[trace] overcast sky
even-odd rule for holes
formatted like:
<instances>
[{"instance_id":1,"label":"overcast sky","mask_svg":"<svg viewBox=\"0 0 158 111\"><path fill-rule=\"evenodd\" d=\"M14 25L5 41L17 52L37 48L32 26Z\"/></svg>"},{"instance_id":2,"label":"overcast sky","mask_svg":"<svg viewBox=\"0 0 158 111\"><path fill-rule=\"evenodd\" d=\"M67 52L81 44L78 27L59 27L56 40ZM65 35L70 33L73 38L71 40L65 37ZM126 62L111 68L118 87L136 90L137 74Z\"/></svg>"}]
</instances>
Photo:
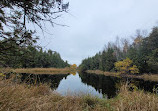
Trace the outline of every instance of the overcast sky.
<instances>
[{"instance_id":1,"label":"overcast sky","mask_svg":"<svg viewBox=\"0 0 158 111\"><path fill-rule=\"evenodd\" d=\"M47 24L47 31L54 35L46 34L44 38L42 34L39 43L47 49L51 49L51 50L59 52L64 60L68 60L69 64L75 64L79 65L83 59L89 57L87 56L92 56L103 49L104 45L111 41L115 41L116 36L119 36L121 38L129 38L134 35L136 30L139 29L143 30L146 29L149 33L153 26L156 26L158 21L158 0L68 0L65 2L69 1L70 3L68 14L63 14L62 17L56 20L57 23L68 25L69 27L54 26L54 28Z\"/></svg>"}]
</instances>

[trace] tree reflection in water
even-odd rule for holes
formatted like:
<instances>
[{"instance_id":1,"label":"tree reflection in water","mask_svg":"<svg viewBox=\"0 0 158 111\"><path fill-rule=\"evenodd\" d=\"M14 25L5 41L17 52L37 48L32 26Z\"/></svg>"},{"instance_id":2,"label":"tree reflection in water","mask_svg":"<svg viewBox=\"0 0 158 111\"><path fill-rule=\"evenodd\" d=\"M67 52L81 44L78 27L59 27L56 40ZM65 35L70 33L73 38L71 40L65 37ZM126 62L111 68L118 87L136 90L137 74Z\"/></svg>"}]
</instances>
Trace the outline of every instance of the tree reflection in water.
<instances>
[{"instance_id":1,"label":"tree reflection in water","mask_svg":"<svg viewBox=\"0 0 158 111\"><path fill-rule=\"evenodd\" d=\"M153 92L157 92L153 89L155 88L156 90L158 87L158 82L148 81L146 81L142 79L126 78L121 78L108 76L95 74L81 73L79 75L81 78L83 83L88 84L86 85L91 85L93 87L98 91L104 95L107 95L108 98L111 98L117 95L118 92L120 87L122 86L120 85L127 83L127 79L128 80L128 84L131 85L136 86L138 89L153 93Z\"/></svg>"},{"instance_id":2,"label":"tree reflection in water","mask_svg":"<svg viewBox=\"0 0 158 111\"><path fill-rule=\"evenodd\" d=\"M53 90L57 89L59 85L61 80L64 78L66 79L66 77L70 74L56 74L52 75L48 74L30 74L22 73L21 76L21 82L24 82L28 84L33 84L37 85L42 83L43 84L49 84L50 86Z\"/></svg>"},{"instance_id":3,"label":"tree reflection in water","mask_svg":"<svg viewBox=\"0 0 158 111\"><path fill-rule=\"evenodd\" d=\"M121 85L127 83L128 80L128 84L135 86L139 89L150 92L156 92L153 88L157 89L158 87L158 82L146 81L145 81L141 79L123 78L114 77L102 75L95 74L81 73L80 72L78 76L78 73L74 72L73 74L72 72L72 76L68 74L56 74L52 75L46 74L25 74L27 73L19 74L21 75L15 77L15 81L20 81L20 83L32 84L32 85L47 84L51 87L52 90L55 90L59 88L59 86L66 92L68 88L72 90L77 87L77 88L82 89L79 91L87 91L94 88L96 91L92 92L95 94L98 94L105 98L111 98L117 95L118 92ZM60 81L64 79L64 80L66 82Z\"/></svg>"},{"instance_id":4,"label":"tree reflection in water","mask_svg":"<svg viewBox=\"0 0 158 111\"><path fill-rule=\"evenodd\" d=\"M117 93L117 89L116 84L119 83L120 79L118 78L112 77L108 77L103 75L91 74L83 73L81 73L79 74L82 80L82 82L88 84L86 85L90 85L92 86L98 91L104 95L105 93L107 96L107 98L111 98L115 96Z\"/></svg>"}]
</instances>

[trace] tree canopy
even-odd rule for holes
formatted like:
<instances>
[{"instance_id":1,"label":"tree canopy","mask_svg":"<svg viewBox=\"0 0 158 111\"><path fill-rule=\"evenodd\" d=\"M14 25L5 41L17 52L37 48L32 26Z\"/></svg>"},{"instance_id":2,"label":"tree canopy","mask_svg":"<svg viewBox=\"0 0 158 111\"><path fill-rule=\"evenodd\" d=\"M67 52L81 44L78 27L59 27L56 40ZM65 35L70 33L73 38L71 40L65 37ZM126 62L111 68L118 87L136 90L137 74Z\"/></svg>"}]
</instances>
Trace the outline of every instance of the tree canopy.
<instances>
[{"instance_id":1,"label":"tree canopy","mask_svg":"<svg viewBox=\"0 0 158 111\"><path fill-rule=\"evenodd\" d=\"M0 52L4 50L11 48L4 45L6 43L10 43L10 41L14 41L16 44L20 46L25 44L29 45L35 42L36 42L37 38L38 37L34 36L35 32L35 30L33 30L29 29L29 26L26 26L30 23L36 24L38 26L42 29L43 29L43 25L45 22L49 22L52 26L55 24L54 19L55 19L61 16L58 14L64 11L62 8L63 2L62 0L1 0L0 3L0 30L1 46L0 44L1 49Z\"/></svg>"},{"instance_id":2,"label":"tree canopy","mask_svg":"<svg viewBox=\"0 0 158 111\"><path fill-rule=\"evenodd\" d=\"M37 68L35 67L42 68L50 68L48 67L61 68L68 67L70 66L67 61L65 61L61 58L60 54L51 50L45 51L44 52L42 48L37 48L30 46L26 47L28 48L24 48L19 52L15 52L15 55L20 55L18 56L11 56L7 55L4 57L3 57L4 55L0 54L0 58L4 58L2 59L0 59L1 65L1 67L5 67L20 68Z\"/></svg>"},{"instance_id":3,"label":"tree canopy","mask_svg":"<svg viewBox=\"0 0 158 111\"><path fill-rule=\"evenodd\" d=\"M38 39L36 35L36 31L37 30L29 28L31 23L36 25L43 30L43 27L46 22L48 22L53 26L58 23L53 22L55 21L53 20L58 18L62 12L66 11L62 6L64 5L62 0L1 0L0 3L0 65L4 67L38 67L61 67L68 66L68 63L63 61L58 53L54 52L50 50L48 52L44 51L40 48L38 48L35 44Z\"/></svg>"},{"instance_id":4,"label":"tree canopy","mask_svg":"<svg viewBox=\"0 0 158 111\"><path fill-rule=\"evenodd\" d=\"M109 43L108 48L106 48L102 51L96 54L95 56L84 59L80 65L80 69L84 71L87 70L94 70L98 69L104 71L112 71L123 70L119 69L121 66L126 69L127 68L129 70L124 72L129 73L127 72L131 70L131 73L138 73L138 69L139 71L139 73L158 73L158 31L158 27L154 27L151 32L148 36L144 36L139 30L139 34L137 30L137 36L134 38L132 44L128 43L126 39L122 39L120 43L118 37L115 43ZM130 70L125 66L122 65L128 65L132 64L134 65L130 67L132 68ZM128 60L128 62L124 62L127 60ZM115 70L115 66L117 67ZM128 58L130 59L125 59Z\"/></svg>"}]
</instances>

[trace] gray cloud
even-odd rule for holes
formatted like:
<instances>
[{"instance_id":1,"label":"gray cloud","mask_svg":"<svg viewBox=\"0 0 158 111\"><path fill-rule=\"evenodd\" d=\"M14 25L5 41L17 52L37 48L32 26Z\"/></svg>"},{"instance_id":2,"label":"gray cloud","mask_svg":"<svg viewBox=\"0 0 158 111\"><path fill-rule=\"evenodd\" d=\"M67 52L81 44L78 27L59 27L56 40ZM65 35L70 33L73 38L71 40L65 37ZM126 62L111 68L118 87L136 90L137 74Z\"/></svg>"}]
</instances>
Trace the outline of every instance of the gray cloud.
<instances>
[{"instance_id":1,"label":"gray cloud","mask_svg":"<svg viewBox=\"0 0 158 111\"><path fill-rule=\"evenodd\" d=\"M157 3L158 5L158 0L77 0L69 0L70 4L69 10L69 14L65 14L60 18L56 20L56 22L70 26L71 27L63 27L57 26L53 28L48 24L47 26L48 32L54 33L53 35L45 34L46 38L42 38L39 42L43 46L47 45L47 49L55 50L61 54L62 58L69 61L72 65L73 63L80 64L81 60L89 56L93 56L103 48L105 44L106 44L110 41L114 41L117 35L121 37L128 38L135 33L135 29L145 29L150 30L156 23L158 19L158 11Z\"/></svg>"}]
</instances>

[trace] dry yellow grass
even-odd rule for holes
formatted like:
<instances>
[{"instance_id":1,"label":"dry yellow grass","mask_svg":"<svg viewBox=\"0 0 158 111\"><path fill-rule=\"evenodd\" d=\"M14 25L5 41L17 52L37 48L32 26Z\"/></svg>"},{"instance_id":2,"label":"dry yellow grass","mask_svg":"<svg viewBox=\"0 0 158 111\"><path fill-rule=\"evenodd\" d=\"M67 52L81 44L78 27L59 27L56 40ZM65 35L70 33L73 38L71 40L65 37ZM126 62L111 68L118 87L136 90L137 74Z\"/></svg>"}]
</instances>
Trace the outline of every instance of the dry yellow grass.
<instances>
[{"instance_id":1,"label":"dry yellow grass","mask_svg":"<svg viewBox=\"0 0 158 111\"><path fill-rule=\"evenodd\" d=\"M14 72L17 73L24 73L39 74L67 74L71 72L70 68L68 67L66 68L21 68L17 69L7 68L1 68L0 71L2 73Z\"/></svg>"},{"instance_id":2,"label":"dry yellow grass","mask_svg":"<svg viewBox=\"0 0 158 111\"><path fill-rule=\"evenodd\" d=\"M158 74L154 74L148 75L150 74L145 74L140 77L144 78L146 80L158 81Z\"/></svg>"},{"instance_id":3,"label":"dry yellow grass","mask_svg":"<svg viewBox=\"0 0 158 111\"><path fill-rule=\"evenodd\" d=\"M99 70L88 70L85 72L89 73L102 74L108 76L118 76L118 74L116 73L110 72L106 72Z\"/></svg>"},{"instance_id":4,"label":"dry yellow grass","mask_svg":"<svg viewBox=\"0 0 158 111\"><path fill-rule=\"evenodd\" d=\"M152 81L156 81L157 83L158 79L158 74L150 74L136 75L127 75L129 74L125 75L118 75L117 73L113 72L106 72L98 70L89 70L85 71L88 73L101 74L102 74L106 76L110 76L119 77L117 76L124 77L135 78L147 80Z\"/></svg>"},{"instance_id":5,"label":"dry yellow grass","mask_svg":"<svg viewBox=\"0 0 158 111\"><path fill-rule=\"evenodd\" d=\"M13 84L12 82L4 80L0 80L0 111L7 111L5 110L12 111L18 111L16 110L23 111L158 111L158 96L154 94L146 93L142 91L134 91L132 92L128 91L128 89L126 85L122 86L119 93L117 97L108 100L104 99L101 99L94 97L86 95L78 96L62 96L56 93L54 93L50 90L49 86L45 85L35 86L31 86L31 87L24 84Z\"/></svg>"},{"instance_id":6,"label":"dry yellow grass","mask_svg":"<svg viewBox=\"0 0 158 111\"><path fill-rule=\"evenodd\" d=\"M14 70L11 68L0 68L0 73L4 73L2 74L12 72Z\"/></svg>"},{"instance_id":7,"label":"dry yellow grass","mask_svg":"<svg viewBox=\"0 0 158 111\"><path fill-rule=\"evenodd\" d=\"M158 97L156 94L146 93L142 92L144 91L134 91L132 92L128 91L127 86L126 85L122 86L118 95L115 99L108 100L111 104L111 105L115 110L120 111L158 111Z\"/></svg>"},{"instance_id":8,"label":"dry yellow grass","mask_svg":"<svg viewBox=\"0 0 158 111\"><path fill-rule=\"evenodd\" d=\"M12 84L5 81L0 81L0 111L4 111L8 110L15 111L19 110L19 111L23 110L32 111L81 111L84 109L90 110L94 108L91 107L95 107L92 105L98 104L98 101L100 100L90 97L86 97L86 96L82 98L81 97L69 96L64 97L59 95L60 94L52 93L48 86L44 85L38 86L33 86L29 87L23 84L23 85ZM91 98L93 99L90 99Z\"/></svg>"}]
</instances>

